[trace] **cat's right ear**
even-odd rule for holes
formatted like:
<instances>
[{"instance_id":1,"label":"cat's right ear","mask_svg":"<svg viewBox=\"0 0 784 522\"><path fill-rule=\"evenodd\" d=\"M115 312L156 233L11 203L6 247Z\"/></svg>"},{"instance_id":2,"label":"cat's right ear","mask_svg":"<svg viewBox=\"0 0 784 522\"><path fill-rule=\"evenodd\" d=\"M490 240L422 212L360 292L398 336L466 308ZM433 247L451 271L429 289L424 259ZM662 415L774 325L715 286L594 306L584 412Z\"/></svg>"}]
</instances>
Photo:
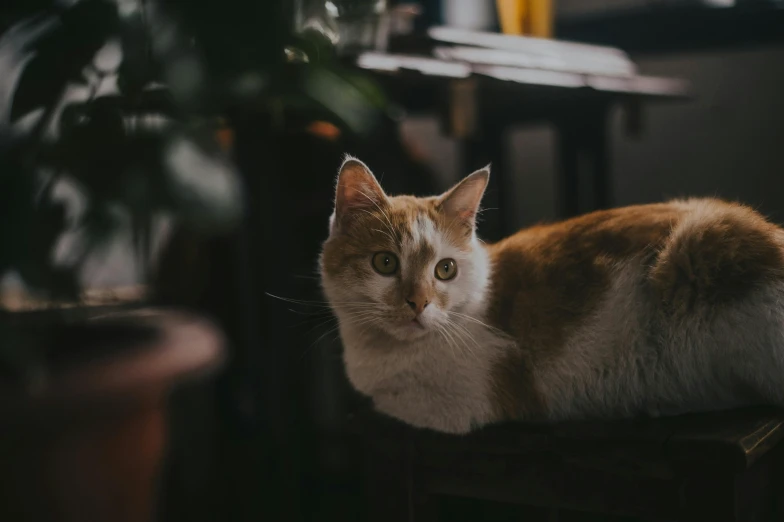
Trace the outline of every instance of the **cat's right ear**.
<instances>
[{"instance_id":1,"label":"cat's right ear","mask_svg":"<svg viewBox=\"0 0 784 522\"><path fill-rule=\"evenodd\" d=\"M480 204L489 180L490 169L489 165L469 175L440 197L439 208L452 222L464 222L469 230L473 230L475 226L476 216L479 211Z\"/></svg>"},{"instance_id":2,"label":"cat's right ear","mask_svg":"<svg viewBox=\"0 0 784 522\"><path fill-rule=\"evenodd\" d=\"M387 202L387 197L377 180L367 166L358 159L348 156L341 165L338 177L335 202L335 210L332 223L333 229L360 212L366 212L383 207Z\"/></svg>"}]
</instances>

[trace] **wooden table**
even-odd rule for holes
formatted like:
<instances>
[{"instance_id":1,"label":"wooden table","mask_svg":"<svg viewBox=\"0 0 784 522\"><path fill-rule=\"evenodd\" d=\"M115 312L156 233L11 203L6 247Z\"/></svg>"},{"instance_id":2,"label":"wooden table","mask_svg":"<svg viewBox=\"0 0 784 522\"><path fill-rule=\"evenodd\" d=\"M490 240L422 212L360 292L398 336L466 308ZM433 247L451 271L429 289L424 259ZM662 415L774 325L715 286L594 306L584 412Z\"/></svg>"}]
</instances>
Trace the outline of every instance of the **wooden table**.
<instances>
[{"instance_id":1,"label":"wooden table","mask_svg":"<svg viewBox=\"0 0 784 522\"><path fill-rule=\"evenodd\" d=\"M358 421L366 446L367 477L372 511L369 520L388 521L529 520L625 520L686 521L759 521L784 520L784 412L769 408L754 408L736 411L624 422L562 424L551 426L512 425L492 427L463 438L413 430L383 418L361 416Z\"/></svg>"},{"instance_id":2,"label":"wooden table","mask_svg":"<svg viewBox=\"0 0 784 522\"><path fill-rule=\"evenodd\" d=\"M491 185L486 197L485 206L499 209L495 216L486 214L482 236L493 241L514 231L510 217L514 199L511 184L512 173L507 163L511 151L507 150L505 139L508 130L518 125L540 122L553 122L557 133L558 179L558 217L569 217L580 213L614 205L608 130L608 117L612 108L621 104L629 109L628 130L639 132L643 104L655 101L686 99L689 87L680 80L635 75L627 77L600 76L562 70L556 71L503 66L478 65L414 55L367 53L359 56L356 63L362 69L372 71L391 99L413 114L439 114L445 131L461 141L464 154L462 170L467 174L492 162ZM592 194L585 198L580 188L582 178L590 181Z\"/></svg>"}]
</instances>

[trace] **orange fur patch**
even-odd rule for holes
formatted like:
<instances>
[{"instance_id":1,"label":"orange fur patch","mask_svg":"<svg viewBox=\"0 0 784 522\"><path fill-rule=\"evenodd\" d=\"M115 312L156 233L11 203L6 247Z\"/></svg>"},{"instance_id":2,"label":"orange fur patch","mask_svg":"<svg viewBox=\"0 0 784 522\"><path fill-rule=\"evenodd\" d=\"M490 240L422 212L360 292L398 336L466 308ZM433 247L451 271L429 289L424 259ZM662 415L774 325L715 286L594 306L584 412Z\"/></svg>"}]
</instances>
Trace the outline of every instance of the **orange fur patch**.
<instances>
[{"instance_id":1,"label":"orange fur patch","mask_svg":"<svg viewBox=\"0 0 784 522\"><path fill-rule=\"evenodd\" d=\"M648 274L651 287L660 295L663 311L686 313L698 302L718 305L741 297L764 282L784 277L784 244L781 230L747 207L715 200L696 201L634 206L597 212L556 224L539 226L524 230L490 247L494 267L489 318L493 325L505 331L518 341L518 349L496 364L493 374L495 404L499 418L537 418L543 414L541 401L532 386L531 373L535 363L562 356L567 339L594 309L610 287L612 264L634 258L652 265Z\"/></svg>"},{"instance_id":2,"label":"orange fur patch","mask_svg":"<svg viewBox=\"0 0 784 522\"><path fill-rule=\"evenodd\" d=\"M658 292L666 311L672 313L687 313L699 304L717 305L727 301L739 299L772 278L781 278L784 265L784 254L781 241L777 239L779 228L768 222L759 214L744 206L720 202L713 202L689 220L689 228L668 238L650 274L651 283Z\"/></svg>"},{"instance_id":3,"label":"orange fur patch","mask_svg":"<svg viewBox=\"0 0 784 522\"><path fill-rule=\"evenodd\" d=\"M489 321L518 340L518 349L497 363L493 372L493 388L497 414L501 418L536 418L542 416L542 401L533 389L531 374L533 362L560 356L569 336L585 317L592 312L610 285L610 268L613 263L652 251L662 245L683 211L673 205L660 204L622 208L597 212L555 224L538 226L524 230L490 247L493 269Z\"/></svg>"}]
</instances>

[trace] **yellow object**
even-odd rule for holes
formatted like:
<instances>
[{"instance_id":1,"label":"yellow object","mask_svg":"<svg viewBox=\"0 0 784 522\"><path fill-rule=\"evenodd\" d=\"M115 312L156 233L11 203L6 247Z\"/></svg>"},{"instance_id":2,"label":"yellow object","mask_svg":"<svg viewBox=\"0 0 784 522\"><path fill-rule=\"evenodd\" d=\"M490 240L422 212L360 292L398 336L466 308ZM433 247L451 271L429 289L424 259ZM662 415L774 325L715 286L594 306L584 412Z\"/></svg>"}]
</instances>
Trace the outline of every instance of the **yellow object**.
<instances>
[{"instance_id":1,"label":"yellow object","mask_svg":"<svg viewBox=\"0 0 784 522\"><path fill-rule=\"evenodd\" d=\"M528 0L528 6L530 34L531 36L543 38L552 38L553 34L553 8L552 4L553 0Z\"/></svg>"},{"instance_id":2,"label":"yellow object","mask_svg":"<svg viewBox=\"0 0 784 522\"><path fill-rule=\"evenodd\" d=\"M553 0L496 0L498 16L503 34L524 35L543 38L551 38L553 34Z\"/></svg>"},{"instance_id":3,"label":"yellow object","mask_svg":"<svg viewBox=\"0 0 784 522\"><path fill-rule=\"evenodd\" d=\"M513 35L520 35L524 34L525 9L527 0L497 0L497 8L500 25L503 33Z\"/></svg>"}]
</instances>

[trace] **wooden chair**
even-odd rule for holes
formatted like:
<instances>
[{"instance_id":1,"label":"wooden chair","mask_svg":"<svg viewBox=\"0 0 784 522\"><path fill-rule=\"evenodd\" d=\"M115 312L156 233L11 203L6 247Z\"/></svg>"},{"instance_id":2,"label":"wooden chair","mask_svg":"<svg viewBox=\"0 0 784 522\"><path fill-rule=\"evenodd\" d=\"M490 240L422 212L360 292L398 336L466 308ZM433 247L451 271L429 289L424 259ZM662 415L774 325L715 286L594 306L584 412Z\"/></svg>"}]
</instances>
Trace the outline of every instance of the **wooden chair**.
<instances>
[{"instance_id":1,"label":"wooden chair","mask_svg":"<svg viewBox=\"0 0 784 522\"><path fill-rule=\"evenodd\" d=\"M407 428L388 420L365 416L357 417L365 446L365 473L371 521L449 522L463 520L516 520L535 521L620 520L740 522L784 520L784 412L769 408L754 408L737 411L608 423L577 423L548 426L507 425L488 428L463 438Z\"/></svg>"}]
</instances>

